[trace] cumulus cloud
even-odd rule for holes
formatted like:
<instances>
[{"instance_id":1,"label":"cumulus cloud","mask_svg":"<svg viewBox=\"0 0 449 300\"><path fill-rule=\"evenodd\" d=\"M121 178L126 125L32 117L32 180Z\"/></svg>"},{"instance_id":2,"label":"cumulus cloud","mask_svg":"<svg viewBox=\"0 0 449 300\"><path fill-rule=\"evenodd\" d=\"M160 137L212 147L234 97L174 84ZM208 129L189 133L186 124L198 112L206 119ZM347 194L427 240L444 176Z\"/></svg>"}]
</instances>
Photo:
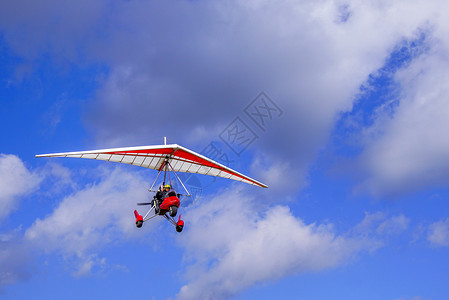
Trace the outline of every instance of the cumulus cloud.
<instances>
[{"instance_id":1,"label":"cumulus cloud","mask_svg":"<svg viewBox=\"0 0 449 300\"><path fill-rule=\"evenodd\" d=\"M436 39L445 39L444 22L440 13L446 4L436 1L431 3L422 1L370 2L349 1L345 5L346 17L341 18L342 2L324 1L316 3L287 1L251 4L235 1L230 4L200 3L160 8L165 18L144 18L145 10L137 4L123 6L124 11L133 12L139 21L124 19L118 20L127 28L149 28L170 26L165 30L148 34L138 31L139 38L130 40L120 34L112 35L109 62L112 70L98 96L92 114L96 117L101 110L101 117L89 120L100 141L113 144L144 143L139 137L163 130L179 143L191 143L190 132L204 132L202 140L210 141L237 115L242 115L242 110L260 90L266 91L285 113L281 118L272 123L266 132L257 131L260 137L255 146L261 155L280 158L271 167L268 163L265 170L271 170L278 165L291 164L291 176L299 186L304 186L307 169L325 143L339 112L350 110L361 86L369 76L381 68L395 47L405 39L414 39L422 29L435 28L431 33ZM443 44L438 51L432 53L430 60L416 61L417 67L411 65L404 74L415 68L415 77L398 73L397 80L404 92L398 112L391 121L386 123L379 119L377 132L385 132L369 143L359 161L367 175L362 189L381 194L386 190L403 192L409 187L417 188L437 183L445 184L447 166L439 164L447 150L444 143L445 121L445 72L447 68L443 54L446 50ZM423 85L430 94L421 96L427 101L415 102L413 88ZM165 122L166 114L159 114L162 98L169 107L171 123ZM123 61L123 53L137 54ZM200 22L209 24L208 29L199 29ZM213 130L201 131L205 124ZM192 19L194 9L197 17ZM140 51L135 49L153 49Z\"/></svg>"},{"instance_id":2,"label":"cumulus cloud","mask_svg":"<svg viewBox=\"0 0 449 300\"><path fill-rule=\"evenodd\" d=\"M393 216L390 218L384 221L378 226L377 231L380 234L387 235L391 235L401 233L407 229L408 229L410 221L410 219L401 214L399 215Z\"/></svg>"},{"instance_id":3,"label":"cumulus cloud","mask_svg":"<svg viewBox=\"0 0 449 300\"><path fill-rule=\"evenodd\" d=\"M268 192L269 194L276 195L277 199L290 196L296 190L303 187L306 183L306 179L300 176L302 175L300 171L293 168L293 166L286 161L273 159L266 157L262 158L258 157L253 162L251 166L251 174L257 174L257 179L268 185L269 189L263 191L266 198Z\"/></svg>"},{"instance_id":4,"label":"cumulus cloud","mask_svg":"<svg viewBox=\"0 0 449 300\"><path fill-rule=\"evenodd\" d=\"M14 155L4 154L0 154L0 224L10 214L16 209L18 209L20 199L37 189L43 177L38 173L28 169L20 158ZM0 293L2 287L21 281L27 280L31 277L30 268L31 257L29 251L23 243L20 228L12 231L4 231L0 232Z\"/></svg>"},{"instance_id":5,"label":"cumulus cloud","mask_svg":"<svg viewBox=\"0 0 449 300\"><path fill-rule=\"evenodd\" d=\"M291 179L293 185L303 186L306 170L326 141L340 112L350 110L362 84L384 64L396 45L405 39L413 40L423 27L427 29L429 51L398 71L395 78L401 90L399 105L392 115L381 115L370 129L377 134L363 144L364 150L357 162L365 175L363 188L377 194L400 192L432 185L447 185L447 107L448 31L445 13L448 9L446 1L326 1L167 1L161 2L127 1L118 2L102 1L60 5L58 1L44 0L37 5L32 1L0 2L0 27L4 38L13 51L31 60L46 52L62 61L104 63L108 70L85 116L86 124L95 134L99 144L115 146L158 142L165 134L178 143L192 143L192 131L196 141L211 141L237 115L246 117L242 110L262 89L286 112L265 131L254 127L260 137L255 144L261 157L278 157L271 164L255 161L252 169L275 186L281 185L278 174L297 171ZM376 248L366 237L397 234L407 229L409 222L405 216L367 215L354 236L339 235L329 226L304 223L283 206L276 206L261 214L250 196L237 192L201 205L200 213L191 214L182 245L187 247L187 260L191 262L187 276L188 283L179 292L179 298L208 297L215 291L219 297L227 297L255 283L292 274L336 267L349 261L362 250ZM144 198L140 176L114 170L97 183L83 188L66 197L50 216L37 220L25 233L27 241L49 252L55 252L78 259L77 275L85 274L105 261L94 253L115 237L124 238L132 232L133 223L124 211L132 212L135 200ZM11 212L23 192L32 188L25 186L19 189L0 191L0 220ZM446 245L445 222L433 226L428 235L432 244ZM2 156L1 160L20 167L20 162Z\"/></svg>"},{"instance_id":6,"label":"cumulus cloud","mask_svg":"<svg viewBox=\"0 0 449 300\"><path fill-rule=\"evenodd\" d=\"M265 132L258 131L257 152L282 158L298 170L298 182L302 182L306 169L316 156L319 149L324 146L339 113L350 109L360 87L370 74L380 68L395 46L403 39L412 36L420 27L445 20L432 18L442 10L443 1L375 1L260 1L249 3L242 1L220 2L176 1L154 2L129 1L117 2L101 1L64 7L50 0L37 7L32 3L25 4L3 3L0 25L4 32L6 41L19 53L27 57L33 57L32 53L50 52L72 62L88 61L104 63L109 69L85 118L87 126L94 131L99 144L111 146L157 143L164 134L179 143L193 144L197 141L207 141L200 148L216 137L235 116L243 114L242 109L261 91L266 91L286 113Z\"/></svg>"},{"instance_id":7,"label":"cumulus cloud","mask_svg":"<svg viewBox=\"0 0 449 300\"><path fill-rule=\"evenodd\" d=\"M394 80L400 89L399 105L392 116L380 116L367 133L377 133L362 144L363 152L356 162L365 177L359 189L380 195L404 192L429 186L447 185L449 167L445 158L448 148L444 134L447 130L446 100L449 93L446 85L448 61L447 55L449 30L444 13L448 8L447 1L385 1L260 1L248 3L244 1L217 2L179 1L152 2L132 1L113 2L101 1L62 5L53 0L45 0L37 6L32 1L0 3L0 30L13 51L26 58L33 59L44 53L50 53L61 61L76 63L103 63L108 69L85 116L86 124L95 134L98 143L104 146L158 143L165 134L173 141L203 147L217 136L236 115L245 116L242 109L261 91L265 91L286 113L266 131L258 130L257 152L262 155L275 155L297 171L297 182L303 183L307 168L325 144L340 113L351 109L362 85L383 66L393 50L405 40L414 40L424 31L429 50L398 71Z\"/></svg>"},{"instance_id":8,"label":"cumulus cloud","mask_svg":"<svg viewBox=\"0 0 449 300\"><path fill-rule=\"evenodd\" d=\"M446 247L449 246L449 218L447 218L447 219L435 222L428 227L428 232L427 239L430 243L432 245L438 247L442 247L442 246Z\"/></svg>"},{"instance_id":9,"label":"cumulus cloud","mask_svg":"<svg viewBox=\"0 0 449 300\"><path fill-rule=\"evenodd\" d=\"M449 90L446 83L449 78L447 72L449 61L447 54L449 47L448 33L449 29L441 13L447 6L446 2L436 1L428 2L425 6L419 1L413 1L408 8L414 19L421 19L423 25L416 31L416 35L399 46L409 52L406 62L399 67L387 65L385 72L389 72L394 86L390 94L384 95L386 102L367 97L367 101L373 101L374 111L369 111L374 122L362 130L359 141L362 152L356 161L358 170L362 172L364 180L357 189L381 196L401 195L425 188L447 186L448 182L449 166L446 158L449 148L446 136L447 129ZM388 89L392 87L380 86Z\"/></svg>"},{"instance_id":10,"label":"cumulus cloud","mask_svg":"<svg viewBox=\"0 0 449 300\"><path fill-rule=\"evenodd\" d=\"M229 4L193 2L189 3L179 2L149 8L143 3L126 3L121 8L125 13L117 22L126 28L133 28L138 38L130 38L120 32L114 32L109 41L113 46L105 49L111 71L98 95L90 123L97 132L100 140L107 143L139 143L138 137L149 131L153 138L160 123L177 141L188 141L189 133L207 124L208 128L221 129L236 115L262 90L266 91L287 113L264 137L263 148L283 154L295 152L302 168L326 139L337 112L351 108L352 97L369 74L379 68L401 36L410 34L411 27L420 25L417 20L398 19L394 12L387 11L375 5L353 3L351 16L346 23L333 22L339 14L339 6L327 0L314 5L307 2L261 2L256 5L235 1ZM166 115L160 112L169 105L171 122L164 122ZM208 140L220 132L205 132L204 140ZM165 17L152 16L155 11ZM136 17L131 19L125 18L129 13ZM133 53L125 58L124 53ZM300 142L290 143L291 139ZM202 26L205 22L210 26Z\"/></svg>"},{"instance_id":11,"label":"cumulus cloud","mask_svg":"<svg viewBox=\"0 0 449 300\"><path fill-rule=\"evenodd\" d=\"M449 117L447 104L449 97L449 90L445 83L449 78L446 70L449 65L449 59L445 57L436 57L432 55L425 55L415 61L406 69L397 74L397 79L400 83L402 88L402 94L398 108L393 117L375 125L377 130L383 133L368 146L362 158L370 173L370 177L366 184L371 191L378 194L412 191L428 186L444 186L448 185L449 166L446 159L449 147L446 136L448 129L447 121Z\"/></svg>"},{"instance_id":12,"label":"cumulus cloud","mask_svg":"<svg viewBox=\"0 0 449 300\"><path fill-rule=\"evenodd\" d=\"M2 219L9 215L18 205L18 200L37 188L43 180L50 180L52 184L46 184L38 192L54 197L71 192L73 193L65 196L54 211L43 219L36 219L32 225L24 231L20 228L12 231L3 231L0 235L0 287L29 279L31 275L30 267L32 263L31 250L41 250L45 253L57 253L66 259L70 265L74 267L73 275L82 276L91 273L93 268L104 269L107 265L104 258L100 257L99 253L104 246L113 243L118 243L122 240L132 238L136 232L133 212L136 202L145 202L148 195L145 187L148 185L138 173L128 173L119 168L114 169L102 168L95 169L98 177L93 178L94 183L83 187L73 181L71 171L60 165L53 163L46 164L34 172L28 170L17 156L1 154L0 159L0 211ZM150 223L144 230L152 229Z\"/></svg>"},{"instance_id":13,"label":"cumulus cloud","mask_svg":"<svg viewBox=\"0 0 449 300\"><path fill-rule=\"evenodd\" d=\"M39 175L27 169L21 159L14 155L0 154L0 222L14 210L17 208L18 202L22 196L26 195L35 190L41 181L41 179Z\"/></svg>"},{"instance_id":14,"label":"cumulus cloud","mask_svg":"<svg viewBox=\"0 0 449 300\"><path fill-rule=\"evenodd\" d=\"M373 236L384 237L400 234L409 228L410 219L406 217L402 214L390 216L386 213L380 211L373 213L365 213L364 219L353 229L354 233L373 237Z\"/></svg>"},{"instance_id":15,"label":"cumulus cloud","mask_svg":"<svg viewBox=\"0 0 449 300\"><path fill-rule=\"evenodd\" d=\"M99 257L97 251L105 245L132 237L136 233L133 213L136 202L145 202L148 195L146 188L147 184L137 173L127 173L120 169L101 169L97 170L101 175L98 182L75 191L72 195L66 196L52 213L43 219L37 219L31 227L26 230L25 235L26 241L35 247L47 253L55 252L72 261L77 265L74 274L79 276L88 274L94 266L101 266L104 262L103 258Z\"/></svg>"},{"instance_id":16,"label":"cumulus cloud","mask_svg":"<svg viewBox=\"0 0 449 300\"><path fill-rule=\"evenodd\" d=\"M257 208L256 201L242 190L228 191L197 207L194 214L185 214L188 223L181 243L186 249L186 262L190 263L187 268L186 276L188 283L182 287L178 295L178 299L223 299L231 297L255 283L278 279L289 275L310 272L315 272L340 266L351 261L362 251L375 250L379 245L376 241L361 237L351 237L337 234L330 224L305 224L302 220L295 217L286 206L275 206L260 214Z\"/></svg>"}]
</instances>

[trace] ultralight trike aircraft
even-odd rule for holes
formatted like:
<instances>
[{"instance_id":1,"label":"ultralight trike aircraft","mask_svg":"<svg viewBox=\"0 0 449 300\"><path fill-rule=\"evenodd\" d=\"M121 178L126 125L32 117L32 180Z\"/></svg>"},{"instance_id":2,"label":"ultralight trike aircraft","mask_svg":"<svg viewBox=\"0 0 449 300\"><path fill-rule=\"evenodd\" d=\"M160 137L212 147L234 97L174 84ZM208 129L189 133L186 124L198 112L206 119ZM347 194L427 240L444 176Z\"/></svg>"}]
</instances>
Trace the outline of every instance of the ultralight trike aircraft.
<instances>
[{"instance_id":1,"label":"ultralight trike aircraft","mask_svg":"<svg viewBox=\"0 0 449 300\"><path fill-rule=\"evenodd\" d=\"M164 217L175 226L177 232L181 232L184 226L184 222L179 214L178 221L174 218L180 205L179 197L184 196L190 197L191 196L187 189L176 172L194 173L226 178L242 182L261 187L267 188L267 185L253 179L202 155L176 144L166 145L165 140L163 145L119 148L87 151L58 153L50 154L36 155L36 157L68 157L94 159L135 165L147 168L158 170L158 173L149 191L156 193L151 202L145 203L138 203L138 205L151 205L151 207L144 216L140 215L136 209L134 212L136 225L139 229L144 223L158 215ZM172 189L172 184L170 172L172 172L185 190L186 194L177 193ZM163 171L164 175L162 184L157 191L153 190L156 182L159 176ZM150 216L150 213L154 210L155 214Z\"/></svg>"}]
</instances>

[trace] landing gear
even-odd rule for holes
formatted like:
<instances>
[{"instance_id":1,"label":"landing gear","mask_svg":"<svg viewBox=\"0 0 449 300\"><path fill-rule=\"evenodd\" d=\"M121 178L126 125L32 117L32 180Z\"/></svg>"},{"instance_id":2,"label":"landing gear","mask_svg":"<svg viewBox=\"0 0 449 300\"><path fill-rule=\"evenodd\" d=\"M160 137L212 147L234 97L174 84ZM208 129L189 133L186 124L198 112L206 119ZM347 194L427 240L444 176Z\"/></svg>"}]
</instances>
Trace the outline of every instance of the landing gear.
<instances>
[{"instance_id":1,"label":"landing gear","mask_svg":"<svg viewBox=\"0 0 449 300\"><path fill-rule=\"evenodd\" d=\"M181 220L181 215L180 215L176 224L176 230L177 232L181 232L183 230L184 222L185 221Z\"/></svg>"},{"instance_id":2,"label":"landing gear","mask_svg":"<svg viewBox=\"0 0 449 300\"><path fill-rule=\"evenodd\" d=\"M136 226L137 228L141 228L143 224L143 218L142 216L138 214L137 210L135 210L134 213L136 220Z\"/></svg>"},{"instance_id":3,"label":"landing gear","mask_svg":"<svg viewBox=\"0 0 449 300\"><path fill-rule=\"evenodd\" d=\"M171 217L175 217L177 213L177 207L175 206L170 206L169 211L169 213Z\"/></svg>"},{"instance_id":4,"label":"landing gear","mask_svg":"<svg viewBox=\"0 0 449 300\"><path fill-rule=\"evenodd\" d=\"M155 217L160 214L161 216L165 217L168 221L174 225L177 232L182 232L184 226L184 222L185 221L181 220L181 215L179 215L178 220L177 222L174 218L175 217L177 213L178 207L175 205L170 206L167 212L167 208L161 209L159 205L157 205L158 201L154 201L153 204L152 208L149 210L145 216L141 216L135 209L134 214L136 219L135 223L137 228L141 228L143 225L143 223ZM150 212L154 209L156 210L157 208L159 209L159 213L155 212L157 213L155 215L149 216Z\"/></svg>"}]
</instances>

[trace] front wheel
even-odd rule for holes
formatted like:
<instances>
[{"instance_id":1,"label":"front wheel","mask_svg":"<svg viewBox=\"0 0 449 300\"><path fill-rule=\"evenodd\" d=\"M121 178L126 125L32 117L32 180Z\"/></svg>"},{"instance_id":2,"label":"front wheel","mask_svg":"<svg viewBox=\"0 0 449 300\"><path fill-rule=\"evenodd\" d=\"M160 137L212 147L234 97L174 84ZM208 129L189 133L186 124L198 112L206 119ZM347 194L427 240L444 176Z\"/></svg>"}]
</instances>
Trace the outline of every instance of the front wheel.
<instances>
[{"instance_id":1,"label":"front wheel","mask_svg":"<svg viewBox=\"0 0 449 300\"><path fill-rule=\"evenodd\" d=\"M177 225L176 228L177 233L178 232L182 232L183 228L183 225Z\"/></svg>"},{"instance_id":2,"label":"front wheel","mask_svg":"<svg viewBox=\"0 0 449 300\"><path fill-rule=\"evenodd\" d=\"M175 206L171 206L169 209L169 213L171 217L175 217L177 213L177 207Z\"/></svg>"}]
</instances>

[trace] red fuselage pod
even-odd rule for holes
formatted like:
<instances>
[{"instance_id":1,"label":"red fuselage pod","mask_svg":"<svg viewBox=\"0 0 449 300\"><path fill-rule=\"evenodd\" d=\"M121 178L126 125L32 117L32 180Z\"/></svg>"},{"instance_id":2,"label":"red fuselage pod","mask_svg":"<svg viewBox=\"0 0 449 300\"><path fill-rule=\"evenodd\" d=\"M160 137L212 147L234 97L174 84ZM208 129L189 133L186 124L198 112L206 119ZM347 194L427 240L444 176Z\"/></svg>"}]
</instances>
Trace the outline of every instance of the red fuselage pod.
<instances>
[{"instance_id":1,"label":"red fuselage pod","mask_svg":"<svg viewBox=\"0 0 449 300\"><path fill-rule=\"evenodd\" d=\"M160 209L168 211L171 206L174 206L179 207L180 203L180 201L178 197L174 196L171 196L164 199L162 204L160 205Z\"/></svg>"}]
</instances>

